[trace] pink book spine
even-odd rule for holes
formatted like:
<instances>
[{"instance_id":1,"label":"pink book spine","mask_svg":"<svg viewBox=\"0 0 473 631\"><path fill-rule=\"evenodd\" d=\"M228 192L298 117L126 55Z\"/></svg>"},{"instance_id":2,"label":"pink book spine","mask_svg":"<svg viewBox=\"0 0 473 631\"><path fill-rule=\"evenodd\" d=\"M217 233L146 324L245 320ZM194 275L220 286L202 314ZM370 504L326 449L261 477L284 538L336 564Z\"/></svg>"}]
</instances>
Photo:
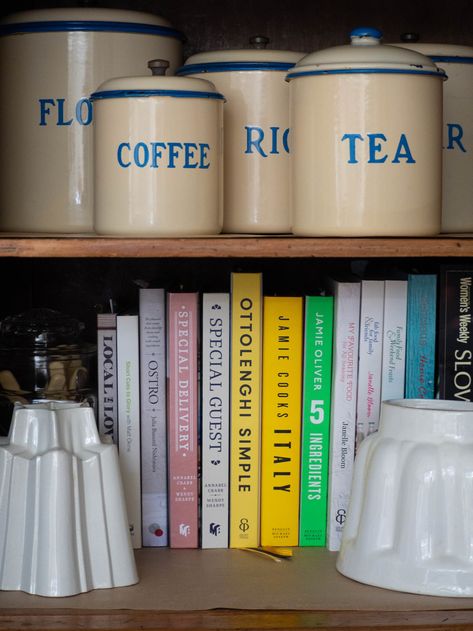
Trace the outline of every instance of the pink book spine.
<instances>
[{"instance_id":1,"label":"pink book spine","mask_svg":"<svg viewBox=\"0 0 473 631\"><path fill-rule=\"evenodd\" d=\"M199 504L198 481L198 373L197 356L198 334L198 293L168 293L168 379L168 469L169 491L169 540L171 548L198 548L198 512Z\"/></svg>"}]
</instances>

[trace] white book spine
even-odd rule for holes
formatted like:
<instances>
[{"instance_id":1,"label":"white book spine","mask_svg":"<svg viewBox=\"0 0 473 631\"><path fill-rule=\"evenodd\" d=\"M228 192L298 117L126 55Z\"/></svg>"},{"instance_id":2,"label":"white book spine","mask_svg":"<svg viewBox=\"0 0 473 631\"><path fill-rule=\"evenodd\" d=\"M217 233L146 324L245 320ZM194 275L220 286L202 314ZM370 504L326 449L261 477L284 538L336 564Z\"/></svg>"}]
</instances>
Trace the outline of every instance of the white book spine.
<instances>
[{"instance_id":1,"label":"white book spine","mask_svg":"<svg viewBox=\"0 0 473 631\"><path fill-rule=\"evenodd\" d=\"M141 477L140 454L140 399L139 376L139 322L138 315L118 315L117 320L117 354L119 441L119 458L129 522L131 539L133 548L140 548L142 540L141 515Z\"/></svg>"},{"instance_id":2,"label":"white book spine","mask_svg":"<svg viewBox=\"0 0 473 631\"><path fill-rule=\"evenodd\" d=\"M357 380L360 309L360 282L335 282L333 287L334 291L334 327L333 350L332 405L330 439L327 547L332 551L339 550L350 497L353 469L355 441Z\"/></svg>"},{"instance_id":3,"label":"white book spine","mask_svg":"<svg viewBox=\"0 0 473 631\"><path fill-rule=\"evenodd\" d=\"M114 443L118 443L118 413L117 390L116 323L116 314L97 314L97 362L98 392L97 409L99 433L112 439Z\"/></svg>"},{"instance_id":4,"label":"white book spine","mask_svg":"<svg viewBox=\"0 0 473 631\"><path fill-rule=\"evenodd\" d=\"M203 295L202 314L202 453L201 530L201 548L227 548L229 539L229 401L230 341L230 302L228 293L209 293Z\"/></svg>"},{"instance_id":5,"label":"white book spine","mask_svg":"<svg viewBox=\"0 0 473 631\"><path fill-rule=\"evenodd\" d=\"M382 376L382 383L381 400L404 398L406 342L407 296L408 280L385 280L384 320Z\"/></svg>"},{"instance_id":6,"label":"white book spine","mask_svg":"<svg viewBox=\"0 0 473 631\"><path fill-rule=\"evenodd\" d=\"M381 380L383 336L384 300L384 280L362 280L361 287L360 330L359 345L358 384L357 406L356 446L369 434L377 430L379 422L381 395Z\"/></svg>"},{"instance_id":7,"label":"white book spine","mask_svg":"<svg viewBox=\"0 0 473 631\"><path fill-rule=\"evenodd\" d=\"M141 453L142 527L143 547L159 547L168 545L167 484L167 467L166 396L166 369L165 328L166 324L165 295L164 289L141 288L139 294L140 353L141 427Z\"/></svg>"}]
</instances>

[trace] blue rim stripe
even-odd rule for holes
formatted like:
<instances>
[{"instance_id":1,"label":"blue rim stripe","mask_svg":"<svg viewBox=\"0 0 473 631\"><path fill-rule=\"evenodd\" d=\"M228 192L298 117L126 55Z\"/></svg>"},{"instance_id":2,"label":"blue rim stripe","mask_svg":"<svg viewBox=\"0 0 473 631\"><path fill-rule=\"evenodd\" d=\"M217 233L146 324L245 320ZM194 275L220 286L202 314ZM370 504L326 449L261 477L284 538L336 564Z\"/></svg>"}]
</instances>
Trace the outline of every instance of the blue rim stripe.
<instances>
[{"instance_id":1,"label":"blue rim stripe","mask_svg":"<svg viewBox=\"0 0 473 631\"><path fill-rule=\"evenodd\" d=\"M451 56L431 55L427 55L435 62L461 63L464 64L473 64L473 57L457 56Z\"/></svg>"},{"instance_id":2,"label":"blue rim stripe","mask_svg":"<svg viewBox=\"0 0 473 631\"><path fill-rule=\"evenodd\" d=\"M222 94L214 92L183 90L167 90L163 89L149 90L113 90L96 92L91 95L90 100L100 100L118 98L149 97L154 96L166 96L178 98L202 98L218 100L225 100L225 98Z\"/></svg>"},{"instance_id":3,"label":"blue rim stripe","mask_svg":"<svg viewBox=\"0 0 473 631\"><path fill-rule=\"evenodd\" d=\"M182 76L190 74L213 72L238 71L256 71L261 70L286 71L294 67L295 63L283 62L257 62L249 61L245 62L214 62L184 65L177 70L175 74Z\"/></svg>"},{"instance_id":4,"label":"blue rim stripe","mask_svg":"<svg viewBox=\"0 0 473 631\"><path fill-rule=\"evenodd\" d=\"M435 76L444 79L448 77L445 72L441 70L437 71L390 69L363 68L365 69L343 69L325 70L303 71L288 73L287 79L290 79L302 76L313 76L339 74L410 74L431 76Z\"/></svg>"},{"instance_id":5,"label":"blue rim stripe","mask_svg":"<svg viewBox=\"0 0 473 631\"><path fill-rule=\"evenodd\" d=\"M27 33L58 32L80 31L134 33L152 35L159 35L178 39L185 41L184 35L180 32L172 28L164 26L127 22L98 21L92 20L80 20L74 21L40 21L8 24L0 25L0 35L22 34Z\"/></svg>"}]
</instances>

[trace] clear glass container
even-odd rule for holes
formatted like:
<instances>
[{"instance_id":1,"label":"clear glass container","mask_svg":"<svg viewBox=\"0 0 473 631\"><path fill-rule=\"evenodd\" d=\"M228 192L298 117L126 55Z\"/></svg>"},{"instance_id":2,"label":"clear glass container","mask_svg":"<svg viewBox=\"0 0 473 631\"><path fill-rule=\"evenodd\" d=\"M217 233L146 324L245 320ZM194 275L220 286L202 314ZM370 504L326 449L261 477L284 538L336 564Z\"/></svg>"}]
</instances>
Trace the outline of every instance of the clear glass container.
<instances>
[{"instance_id":1,"label":"clear glass container","mask_svg":"<svg viewBox=\"0 0 473 631\"><path fill-rule=\"evenodd\" d=\"M79 320L54 310L41 308L35 308L19 314L6 317L0 324L0 434L8 433L14 403L18 402L24 404L47 400L87 401L95 410L96 406L96 345L81 340L84 326Z\"/></svg>"}]
</instances>

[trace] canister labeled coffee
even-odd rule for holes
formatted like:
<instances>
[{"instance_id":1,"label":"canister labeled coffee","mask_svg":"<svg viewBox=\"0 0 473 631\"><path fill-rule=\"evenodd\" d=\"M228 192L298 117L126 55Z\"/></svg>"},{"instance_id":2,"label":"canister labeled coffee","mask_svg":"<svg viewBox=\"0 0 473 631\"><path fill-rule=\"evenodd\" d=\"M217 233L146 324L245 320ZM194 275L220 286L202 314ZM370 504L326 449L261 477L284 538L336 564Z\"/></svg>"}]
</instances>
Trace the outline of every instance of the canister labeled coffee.
<instances>
[{"instance_id":1,"label":"canister labeled coffee","mask_svg":"<svg viewBox=\"0 0 473 631\"><path fill-rule=\"evenodd\" d=\"M249 41L255 46L251 49L211 51L194 55L177 71L178 75L210 79L225 96L224 117L224 216L223 231L229 233L287 233L292 229L289 208L289 175L290 153L289 108L289 88L285 81L286 72L302 57L303 53L265 49L268 39L257 36Z\"/></svg>"},{"instance_id":2,"label":"canister labeled coffee","mask_svg":"<svg viewBox=\"0 0 473 631\"><path fill-rule=\"evenodd\" d=\"M93 177L92 144L93 111L89 96L105 80L114 76L139 75L149 58L163 57L169 60L173 70L181 63L182 37L167 21L155 15L133 11L87 8L28 11L12 15L0 24L0 77L1 81L0 154L2 169L0 192L0 230L57 233L91 232L93 228Z\"/></svg>"},{"instance_id":3,"label":"canister labeled coffee","mask_svg":"<svg viewBox=\"0 0 473 631\"><path fill-rule=\"evenodd\" d=\"M422 43L411 40L398 45L414 50L427 56L447 73L448 79L444 86L443 101L443 186L441 231L446 233L461 232L473 232L473 47L450 44Z\"/></svg>"},{"instance_id":4,"label":"canister labeled coffee","mask_svg":"<svg viewBox=\"0 0 473 631\"><path fill-rule=\"evenodd\" d=\"M291 91L292 190L293 230L296 235L331 236L432 236L440 232L442 159L441 154L442 115L442 88L445 75L430 59L419 53L381 44L381 33L376 29L363 28L352 31L350 45L315 52L302 59L287 75Z\"/></svg>"},{"instance_id":5,"label":"canister labeled coffee","mask_svg":"<svg viewBox=\"0 0 473 631\"><path fill-rule=\"evenodd\" d=\"M224 98L208 80L163 75L168 63L159 59L149 62L154 76L117 78L103 83L91 97L94 105L95 211L95 231L100 234L147 237L158 236L188 236L220 233L222 227L223 175L223 160L222 137Z\"/></svg>"}]
</instances>

